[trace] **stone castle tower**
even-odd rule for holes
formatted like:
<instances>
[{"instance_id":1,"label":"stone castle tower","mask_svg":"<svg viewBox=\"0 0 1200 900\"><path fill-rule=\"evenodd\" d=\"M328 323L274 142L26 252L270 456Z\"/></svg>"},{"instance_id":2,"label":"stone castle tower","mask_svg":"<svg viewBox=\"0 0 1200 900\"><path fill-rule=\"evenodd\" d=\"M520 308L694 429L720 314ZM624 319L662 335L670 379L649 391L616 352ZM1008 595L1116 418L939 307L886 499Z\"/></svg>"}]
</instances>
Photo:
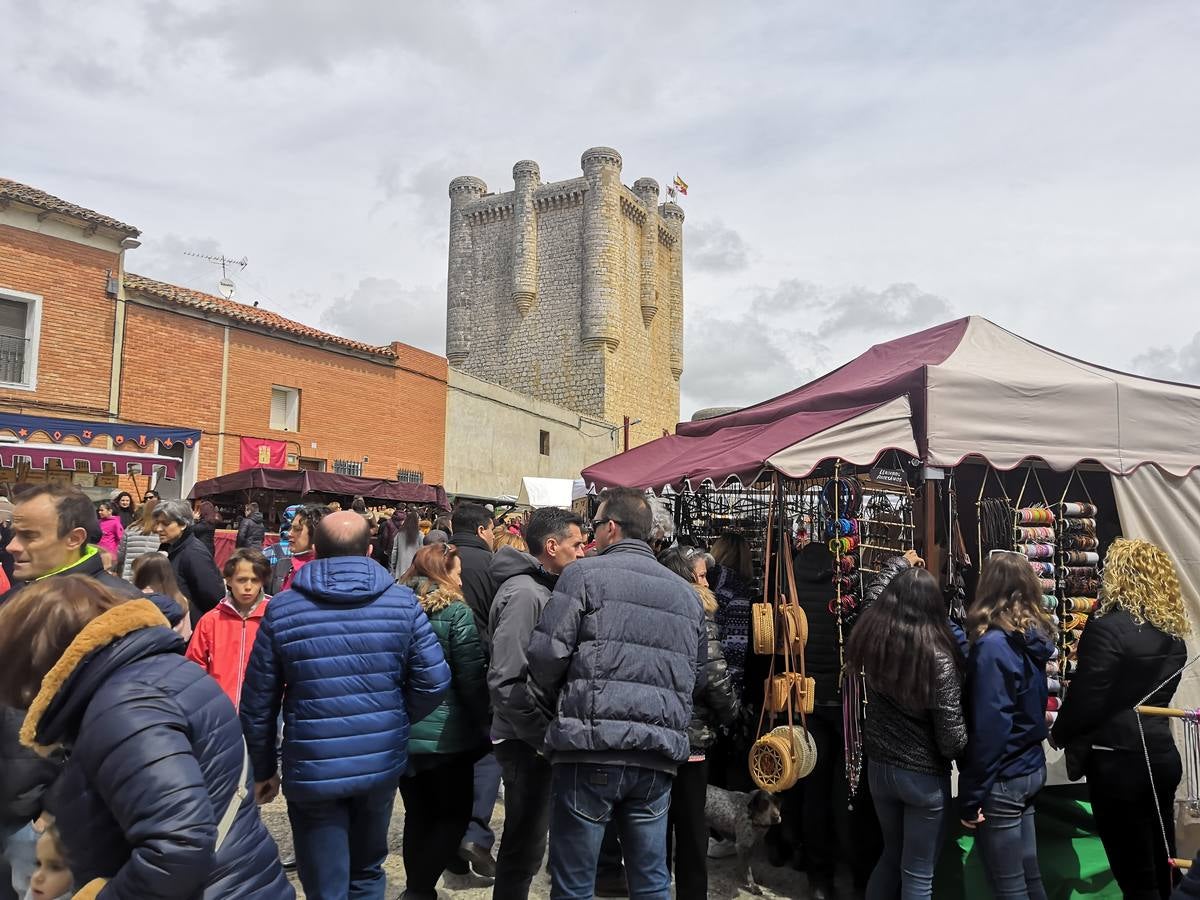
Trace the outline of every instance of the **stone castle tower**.
<instances>
[{"instance_id":1,"label":"stone castle tower","mask_svg":"<svg viewBox=\"0 0 1200 900\"><path fill-rule=\"evenodd\" d=\"M638 179L631 190L621 182L622 157L610 147L586 150L581 159L582 177L542 184L537 163L526 159L513 166L514 191L492 195L483 181L470 175L454 179L448 188L451 204L448 277L447 356L453 367L531 397L621 425L624 416L642 421L631 429L631 446L660 436L678 422L683 340L682 239L684 212L674 203L659 204L659 184L651 178Z\"/></svg>"}]
</instances>

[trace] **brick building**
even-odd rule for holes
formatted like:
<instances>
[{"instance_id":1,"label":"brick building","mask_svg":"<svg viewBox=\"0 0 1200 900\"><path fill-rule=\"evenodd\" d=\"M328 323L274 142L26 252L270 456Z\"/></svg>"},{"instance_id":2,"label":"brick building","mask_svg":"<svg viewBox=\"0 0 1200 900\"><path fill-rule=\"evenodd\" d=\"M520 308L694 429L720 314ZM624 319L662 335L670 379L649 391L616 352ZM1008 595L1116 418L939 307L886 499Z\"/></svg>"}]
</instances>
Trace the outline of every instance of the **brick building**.
<instances>
[{"instance_id":1,"label":"brick building","mask_svg":"<svg viewBox=\"0 0 1200 900\"><path fill-rule=\"evenodd\" d=\"M70 478L99 495L108 492L114 475L159 472L163 495L187 494L193 481L238 470L242 437L285 441L287 466L392 478L442 483L448 364L444 358L398 343L374 346L328 334L265 310L125 272L127 252L139 246L137 228L26 186L0 178L0 481Z\"/></svg>"}]
</instances>

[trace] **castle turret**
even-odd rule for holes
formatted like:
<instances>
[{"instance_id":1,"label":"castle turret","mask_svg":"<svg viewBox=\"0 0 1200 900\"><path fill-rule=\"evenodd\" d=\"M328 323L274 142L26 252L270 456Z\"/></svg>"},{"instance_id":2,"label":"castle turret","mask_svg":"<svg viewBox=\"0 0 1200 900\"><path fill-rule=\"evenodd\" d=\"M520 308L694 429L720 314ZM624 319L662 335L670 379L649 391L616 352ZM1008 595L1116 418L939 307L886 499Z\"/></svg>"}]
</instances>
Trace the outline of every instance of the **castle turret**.
<instances>
[{"instance_id":1,"label":"castle turret","mask_svg":"<svg viewBox=\"0 0 1200 900\"><path fill-rule=\"evenodd\" d=\"M481 179L471 176L461 176L451 181L449 188L451 207L448 262L447 299L447 332L446 337L447 359L451 365L461 365L468 359L471 347L472 311L471 307L474 272L474 254L471 225L462 212L464 207L477 200L487 191L487 186Z\"/></svg>"},{"instance_id":2,"label":"castle turret","mask_svg":"<svg viewBox=\"0 0 1200 900\"><path fill-rule=\"evenodd\" d=\"M673 240L670 283L670 366L673 377L678 381L683 371L683 229L684 213L681 207L671 201L661 206L661 214L668 232Z\"/></svg>"},{"instance_id":3,"label":"castle turret","mask_svg":"<svg viewBox=\"0 0 1200 900\"><path fill-rule=\"evenodd\" d=\"M640 301L643 323L647 328L651 325L658 311L657 262L659 219L658 211L659 185L657 181L651 178L641 178L634 183L633 190L641 200L646 212L646 217L643 226L640 259Z\"/></svg>"},{"instance_id":4,"label":"castle turret","mask_svg":"<svg viewBox=\"0 0 1200 900\"><path fill-rule=\"evenodd\" d=\"M527 314L536 300L537 288L537 215L534 200L534 192L540 184L540 170L538 164L531 160L522 160L514 165L513 172L515 187L513 207L512 299L521 316Z\"/></svg>"},{"instance_id":5,"label":"castle turret","mask_svg":"<svg viewBox=\"0 0 1200 900\"><path fill-rule=\"evenodd\" d=\"M605 347L614 351L620 343L618 318L620 313L617 286L621 264L622 248L618 242L619 233L622 158L616 150L604 146L587 150L580 159L587 186L583 202L582 233L582 345L592 351Z\"/></svg>"}]
</instances>

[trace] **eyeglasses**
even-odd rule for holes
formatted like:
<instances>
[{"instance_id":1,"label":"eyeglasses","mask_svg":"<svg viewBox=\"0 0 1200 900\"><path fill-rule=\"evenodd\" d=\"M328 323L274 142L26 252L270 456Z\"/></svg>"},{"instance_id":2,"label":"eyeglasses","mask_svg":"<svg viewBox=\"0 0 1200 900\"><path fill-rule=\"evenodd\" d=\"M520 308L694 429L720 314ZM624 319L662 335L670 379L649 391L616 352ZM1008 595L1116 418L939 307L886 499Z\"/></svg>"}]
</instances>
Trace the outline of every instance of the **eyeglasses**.
<instances>
[{"instance_id":1,"label":"eyeglasses","mask_svg":"<svg viewBox=\"0 0 1200 900\"><path fill-rule=\"evenodd\" d=\"M623 528L623 523L611 517L602 517L604 518L597 519L593 521L593 528L598 529L603 525L611 522Z\"/></svg>"}]
</instances>

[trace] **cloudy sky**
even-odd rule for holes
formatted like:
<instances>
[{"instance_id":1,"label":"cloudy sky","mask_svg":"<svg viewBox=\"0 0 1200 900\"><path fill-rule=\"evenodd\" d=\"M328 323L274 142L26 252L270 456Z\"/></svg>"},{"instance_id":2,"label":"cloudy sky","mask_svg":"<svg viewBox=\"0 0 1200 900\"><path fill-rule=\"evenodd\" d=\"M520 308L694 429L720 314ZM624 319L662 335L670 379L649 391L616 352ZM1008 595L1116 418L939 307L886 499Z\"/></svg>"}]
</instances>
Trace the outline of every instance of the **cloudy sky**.
<instances>
[{"instance_id":1,"label":"cloudy sky","mask_svg":"<svg viewBox=\"0 0 1200 900\"><path fill-rule=\"evenodd\" d=\"M1114 367L1200 382L1200 127L1195 94L1200 74L1200 16L1194 3L1025 0L1000 4L940 2L680 2L538 3L267 0L77 3L0 1L0 99L6 137L0 173L133 223L143 230L144 247L129 255L130 270L212 292L220 272L183 251L248 256L236 296L330 330L380 343L396 339L443 352L448 179L461 174L480 175L494 191L510 189L512 162L536 158L546 181L575 177L582 150L601 143L621 150L626 184L642 176L687 179L685 416L697 406L751 402L795 386L875 343L959 315L978 314L1057 349Z\"/></svg>"}]
</instances>

